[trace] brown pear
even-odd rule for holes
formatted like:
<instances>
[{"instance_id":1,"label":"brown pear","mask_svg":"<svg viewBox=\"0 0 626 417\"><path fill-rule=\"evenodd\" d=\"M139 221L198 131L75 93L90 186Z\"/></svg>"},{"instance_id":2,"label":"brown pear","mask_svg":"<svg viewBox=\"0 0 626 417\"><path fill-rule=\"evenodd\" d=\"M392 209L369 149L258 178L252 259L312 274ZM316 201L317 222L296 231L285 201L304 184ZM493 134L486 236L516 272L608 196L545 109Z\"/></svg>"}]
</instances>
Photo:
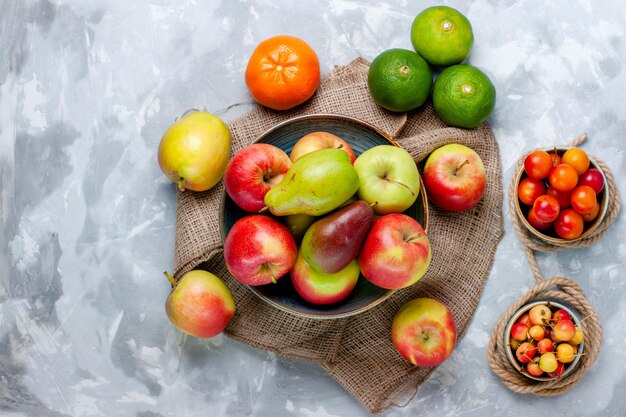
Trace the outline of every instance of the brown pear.
<instances>
[{"instance_id":1,"label":"brown pear","mask_svg":"<svg viewBox=\"0 0 626 417\"><path fill-rule=\"evenodd\" d=\"M301 246L302 255L312 268L320 272L328 274L336 273L346 267L358 254L362 244L374 220L374 213L370 205L363 201L356 201L341 208L312 224L305 233Z\"/></svg>"}]
</instances>

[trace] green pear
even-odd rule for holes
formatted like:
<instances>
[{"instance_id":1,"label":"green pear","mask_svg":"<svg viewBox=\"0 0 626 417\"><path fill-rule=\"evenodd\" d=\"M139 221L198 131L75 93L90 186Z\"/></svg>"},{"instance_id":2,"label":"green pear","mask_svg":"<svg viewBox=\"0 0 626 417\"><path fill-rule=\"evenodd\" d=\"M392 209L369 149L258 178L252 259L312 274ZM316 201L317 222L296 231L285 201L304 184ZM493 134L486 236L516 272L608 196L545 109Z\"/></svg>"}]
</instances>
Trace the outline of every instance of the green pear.
<instances>
[{"instance_id":1,"label":"green pear","mask_svg":"<svg viewBox=\"0 0 626 417\"><path fill-rule=\"evenodd\" d=\"M351 162L349 156L341 149L323 149L302 156L292 165L281 182L272 188L265 196L265 203L273 215L282 216L297 214L305 214L313 216L319 216L327 213L338 207L351 197L357 190L359 186L359 177Z\"/></svg>"}]
</instances>

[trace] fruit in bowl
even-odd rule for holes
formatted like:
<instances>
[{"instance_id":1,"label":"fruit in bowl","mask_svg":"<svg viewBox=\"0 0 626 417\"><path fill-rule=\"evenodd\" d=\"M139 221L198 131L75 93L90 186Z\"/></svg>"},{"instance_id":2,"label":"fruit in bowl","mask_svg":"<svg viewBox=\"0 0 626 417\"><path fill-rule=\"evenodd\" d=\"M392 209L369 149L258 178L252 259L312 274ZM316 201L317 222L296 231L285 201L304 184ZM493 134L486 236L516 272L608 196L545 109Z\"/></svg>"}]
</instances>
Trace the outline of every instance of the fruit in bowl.
<instances>
[{"instance_id":1,"label":"fruit in bowl","mask_svg":"<svg viewBox=\"0 0 626 417\"><path fill-rule=\"evenodd\" d=\"M577 364L584 348L584 330L576 312L567 306L556 301L535 301L522 307L511 317L504 333L504 341L508 360L517 370L529 378L541 381L546 381L567 376ZM529 319L532 326L528 329Z\"/></svg>"},{"instance_id":2,"label":"fruit in bowl","mask_svg":"<svg viewBox=\"0 0 626 417\"><path fill-rule=\"evenodd\" d=\"M249 285L253 292L273 306L293 314L320 319L346 317L366 310L385 300L400 285L410 285L425 274L431 257L426 232L427 212L426 198L416 164L410 155L382 132L358 120L339 116L313 115L299 117L280 124L263 134L256 142L276 146L295 160L280 182L269 189L264 198L265 208L262 214L252 214L239 207L229 193L223 193L220 231L225 243L225 257L232 276ZM390 210L389 216L404 216L420 227L419 232L406 235L414 246L427 244L425 253L416 260L407 258L407 276L399 283L378 285L376 279L379 272L371 273L379 259L369 263L368 281L359 265L369 257L362 243L373 233L374 211L379 206ZM312 139L331 136L341 138L347 145L337 142L332 146L324 145L319 149L308 148ZM303 238L291 267L284 257L291 258L291 249L275 249L289 241L295 242ZM272 231L265 245L257 245L254 235L259 228ZM376 161L381 162L389 169L386 178L381 178L376 171ZM251 217L256 224L263 218L272 223L272 227L254 225L242 228ZM359 191L370 192L374 188L375 201L360 199ZM308 145L301 155L293 154L297 144ZM359 159L352 165L348 145ZM372 176L371 181L360 182L360 173ZM269 276L259 272L275 272Z\"/></svg>"},{"instance_id":3,"label":"fruit in bowl","mask_svg":"<svg viewBox=\"0 0 626 417\"><path fill-rule=\"evenodd\" d=\"M536 236L549 243L561 244L582 239L588 236L596 229L603 219L608 206L608 190L605 186L606 179L597 163L580 148L563 148L552 150L537 150L530 153L524 158L524 166L518 173L516 178L517 188L517 197L515 201L515 208L520 219L527 229Z\"/></svg>"}]
</instances>

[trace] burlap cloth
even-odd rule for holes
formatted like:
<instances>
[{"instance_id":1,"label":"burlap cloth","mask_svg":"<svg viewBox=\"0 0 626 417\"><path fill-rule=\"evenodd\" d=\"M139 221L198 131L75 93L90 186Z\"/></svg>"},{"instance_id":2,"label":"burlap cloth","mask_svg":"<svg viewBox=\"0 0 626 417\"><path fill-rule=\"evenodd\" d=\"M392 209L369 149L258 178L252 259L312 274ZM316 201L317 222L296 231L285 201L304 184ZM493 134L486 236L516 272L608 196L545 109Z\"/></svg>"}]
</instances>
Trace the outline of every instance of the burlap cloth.
<instances>
[{"instance_id":1,"label":"burlap cloth","mask_svg":"<svg viewBox=\"0 0 626 417\"><path fill-rule=\"evenodd\" d=\"M260 134L277 123L298 115L318 113L332 113L350 116L369 122L393 136L419 163L434 149L451 142L464 144L476 150L484 162L488 178L485 196L475 208L460 214L443 212L431 206L428 232L433 250L433 259L427 274L415 286L397 292L385 302L370 310L354 317L335 320L319 320L297 317L271 307L230 276L224 262L219 231L219 204L223 189L222 183L205 193L178 192L175 249L175 278L195 268L205 269L223 278L234 296L237 312L224 333L230 337L252 346L272 351L284 357L317 362L350 393L363 403L370 412L380 412L417 388L434 369L411 366L395 350L390 337L391 322L398 309L406 302L417 297L432 297L446 304L454 314L459 338L463 335L473 315L492 264L496 246L503 236L501 168L498 145L487 123L474 130L449 128L437 118L430 104L409 114L395 114L382 110L370 98L366 82L369 63L360 57L346 66L339 67L323 77L319 89L311 101L291 111L277 112L259 107L229 123L233 138L233 153L249 144Z\"/></svg>"}]
</instances>

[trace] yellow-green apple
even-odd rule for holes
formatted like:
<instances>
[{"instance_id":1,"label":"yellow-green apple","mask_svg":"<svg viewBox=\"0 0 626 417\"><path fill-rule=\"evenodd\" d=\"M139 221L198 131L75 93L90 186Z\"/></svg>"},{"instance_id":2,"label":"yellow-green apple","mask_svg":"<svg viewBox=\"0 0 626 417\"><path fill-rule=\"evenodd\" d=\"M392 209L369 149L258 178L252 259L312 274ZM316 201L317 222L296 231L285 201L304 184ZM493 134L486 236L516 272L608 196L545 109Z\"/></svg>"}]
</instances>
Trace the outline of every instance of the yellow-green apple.
<instances>
[{"instance_id":1,"label":"yellow-green apple","mask_svg":"<svg viewBox=\"0 0 626 417\"><path fill-rule=\"evenodd\" d=\"M551 317L551 312L549 308L545 305L537 305L532 308L529 312L529 318L532 325L543 325L547 324Z\"/></svg>"},{"instance_id":2,"label":"yellow-green apple","mask_svg":"<svg viewBox=\"0 0 626 417\"><path fill-rule=\"evenodd\" d=\"M291 161L294 162L302 156L309 153L319 150L331 148L341 149L347 153L350 158L351 163L355 162L356 157L350 145L344 140L337 136L327 132L315 132L303 136L294 146L290 154Z\"/></svg>"},{"instance_id":3,"label":"yellow-green apple","mask_svg":"<svg viewBox=\"0 0 626 417\"><path fill-rule=\"evenodd\" d=\"M359 182L358 197L371 205L377 214L399 213L409 208L416 200L420 190L420 178L415 162L407 151L399 147L388 145L380 145L369 149L360 155L355 162L354 166L359 176Z\"/></svg>"},{"instance_id":4,"label":"yellow-green apple","mask_svg":"<svg viewBox=\"0 0 626 417\"><path fill-rule=\"evenodd\" d=\"M231 145L231 137L229 129L220 118L205 111L195 111L187 114L170 126L161 139L158 150L158 160L160 168L168 178L177 183L179 190L205 191L211 188L222 178L228 162Z\"/></svg>"},{"instance_id":5,"label":"yellow-green apple","mask_svg":"<svg viewBox=\"0 0 626 417\"><path fill-rule=\"evenodd\" d=\"M556 368L553 372L549 372L548 375L549 376L552 378L557 378L561 377L564 371L564 363L560 362L558 362Z\"/></svg>"},{"instance_id":6,"label":"yellow-green apple","mask_svg":"<svg viewBox=\"0 0 626 417\"><path fill-rule=\"evenodd\" d=\"M424 167L424 183L429 197L434 204L446 211L457 212L467 210L475 206L483 195L486 185L486 175L483 163L479 155L471 148L458 144L447 144L434 151L428 158Z\"/></svg>"},{"instance_id":7,"label":"yellow-green apple","mask_svg":"<svg viewBox=\"0 0 626 417\"><path fill-rule=\"evenodd\" d=\"M353 290L357 282L360 273L357 260L354 260L344 268L338 272L333 274L327 274L314 270L307 262L299 251L295 264L290 272L291 280L296 291L304 300L313 304L322 305L330 304L338 302L346 298Z\"/></svg>"},{"instance_id":8,"label":"yellow-green apple","mask_svg":"<svg viewBox=\"0 0 626 417\"><path fill-rule=\"evenodd\" d=\"M394 213L379 217L372 226L363 244L359 257L359 266L364 277L377 286L388 289L396 289L408 287L416 282L427 272L432 256L431 249L428 237L420 224L409 216L399 213Z\"/></svg>"},{"instance_id":9,"label":"yellow-green apple","mask_svg":"<svg viewBox=\"0 0 626 417\"><path fill-rule=\"evenodd\" d=\"M293 267L296 258L297 248L293 237L285 225L266 215L250 215L242 218L235 222L228 234L224 243L224 256L227 267L233 277L244 284L255 286L274 283L283 276Z\"/></svg>"},{"instance_id":10,"label":"yellow-green apple","mask_svg":"<svg viewBox=\"0 0 626 417\"><path fill-rule=\"evenodd\" d=\"M581 328L580 327L576 327L574 337L568 342L575 345L580 345L584 339L584 334Z\"/></svg>"},{"instance_id":11,"label":"yellow-green apple","mask_svg":"<svg viewBox=\"0 0 626 417\"><path fill-rule=\"evenodd\" d=\"M256 143L242 149L236 153L227 166L224 178L224 183L226 191L233 201L242 209L249 212L258 212L265 207L264 198L266 193L275 185L281 182L286 173L291 166L291 161L285 152L279 148L270 144Z\"/></svg>"},{"instance_id":12,"label":"yellow-green apple","mask_svg":"<svg viewBox=\"0 0 626 417\"><path fill-rule=\"evenodd\" d=\"M172 285L172 289L166 300L165 308L168 317L173 325L178 329L193 336L204 338L216 336L223 331L235 313L235 305L232 295L224 283L214 274L201 270L194 270L185 274L177 282L167 271L165 274Z\"/></svg>"},{"instance_id":13,"label":"yellow-green apple","mask_svg":"<svg viewBox=\"0 0 626 417\"><path fill-rule=\"evenodd\" d=\"M391 331L393 343L401 356L414 365L428 367L436 366L446 360L452 352L456 342L456 328L453 316L449 309L442 303L436 300L428 298L418 298L405 304L394 317Z\"/></svg>"},{"instance_id":14,"label":"yellow-green apple","mask_svg":"<svg viewBox=\"0 0 626 417\"><path fill-rule=\"evenodd\" d=\"M558 365L558 360L557 362L556 355L552 352L548 352L541 355L539 361L539 365L542 371L549 373L553 372L557 369Z\"/></svg>"}]
</instances>

